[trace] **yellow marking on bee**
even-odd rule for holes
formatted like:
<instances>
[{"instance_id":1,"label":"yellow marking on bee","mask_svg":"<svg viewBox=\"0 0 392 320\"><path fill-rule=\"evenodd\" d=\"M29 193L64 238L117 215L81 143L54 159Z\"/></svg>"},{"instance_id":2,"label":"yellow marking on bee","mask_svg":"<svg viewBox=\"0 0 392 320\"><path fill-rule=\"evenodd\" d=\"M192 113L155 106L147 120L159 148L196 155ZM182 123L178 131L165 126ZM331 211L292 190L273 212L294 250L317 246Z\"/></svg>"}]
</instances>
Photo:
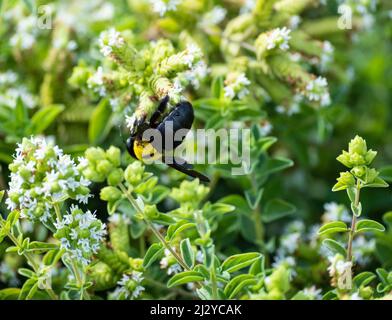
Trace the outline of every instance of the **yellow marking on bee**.
<instances>
[{"instance_id":1,"label":"yellow marking on bee","mask_svg":"<svg viewBox=\"0 0 392 320\"><path fill-rule=\"evenodd\" d=\"M159 152L152 146L150 142L146 141L136 140L133 147L136 158L141 161L146 160L158 160L161 156Z\"/></svg>"}]
</instances>

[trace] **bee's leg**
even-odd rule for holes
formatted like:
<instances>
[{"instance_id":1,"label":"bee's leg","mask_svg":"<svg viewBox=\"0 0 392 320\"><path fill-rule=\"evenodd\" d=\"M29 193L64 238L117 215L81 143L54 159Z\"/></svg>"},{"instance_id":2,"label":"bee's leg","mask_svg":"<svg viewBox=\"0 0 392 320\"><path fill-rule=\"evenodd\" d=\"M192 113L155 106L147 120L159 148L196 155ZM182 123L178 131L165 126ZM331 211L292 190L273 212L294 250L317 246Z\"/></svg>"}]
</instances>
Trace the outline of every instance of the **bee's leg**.
<instances>
[{"instance_id":1,"label":"bee's leg","mask_svg":"<svg viewBox=\"0 0 392 320\"><path fill-rule=\"evenodd\" d=\"M163 115L167 107L169 101L169 97L167 94L160 102L157 109L152 115L150 119L150 126L151 128L155 128L159 125L158 121L161 115Z\"/></svg>"}]
</instances>

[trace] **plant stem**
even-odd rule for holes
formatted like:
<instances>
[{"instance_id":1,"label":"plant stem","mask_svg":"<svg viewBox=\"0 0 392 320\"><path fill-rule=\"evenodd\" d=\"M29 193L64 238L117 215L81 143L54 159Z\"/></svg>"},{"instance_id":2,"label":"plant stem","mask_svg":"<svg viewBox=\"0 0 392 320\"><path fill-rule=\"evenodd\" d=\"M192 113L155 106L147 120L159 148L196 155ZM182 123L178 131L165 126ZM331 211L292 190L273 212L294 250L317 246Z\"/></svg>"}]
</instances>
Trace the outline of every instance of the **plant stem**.
<instances>
[{"instance_id":1,"label":"plant stem","mask_svg":"<svg viewBox=\"0 0 392 320\"><path fill-rule=\"evenodd\" d=\"M53 203L54 208L55 210L56 216L58 221L60 222L62 219L61 211L59 206L58 203Z\"/></svg>"},{"instance_id":2,"label":"plant stem","mask_svg":"<svg viewBox=\"0 0 392 320\"><path fill-rule=\"evenodd\" d=\"M357 221L357 217L353 211L353 215L349 235L347 250L347 260L348 262L352 262L352 244L355 234L355 230ZM360 188L361 188L359 179L357 181L355 197L354 205L356 208L359 204L360 196Z\"/></svg>"},{"instance_id":3,"label":"plant stem","mask_svg":"<svg viewBox=\"0 0 392 320\"><path fill-rule=\"evenodd\" d=\"M72 267L78 286L83 287L84 283L84 282L79 272L79 271L76 259L71 259L71 263ZM57 220L60 222L62 221L62 217L60 208L58 203L54 203L53 205L56 213ZM90 297L88 293L84 289L86 299L90 300ZM82 291L81 297L83 300L83 293Z\"/></svg>"},{"instance_id":4,"label":"plant stem","mask_svg":"<svg viewBox=\"0 0 392 320\"><path fill-rule=\"evenodd\" d=\"M121 184L120 182L119 187L136 211L143 216L143 219L147 225L152 231L154 234L161 242L170 252L177 261L185 270L189 271L190 269L183 260L173 249L166 241L162 235L154 226L151 221L149 221L147 217L145 215L142 209L141 209L136 201L127 189L122 183Z\"/></svg>"}]
</instances>

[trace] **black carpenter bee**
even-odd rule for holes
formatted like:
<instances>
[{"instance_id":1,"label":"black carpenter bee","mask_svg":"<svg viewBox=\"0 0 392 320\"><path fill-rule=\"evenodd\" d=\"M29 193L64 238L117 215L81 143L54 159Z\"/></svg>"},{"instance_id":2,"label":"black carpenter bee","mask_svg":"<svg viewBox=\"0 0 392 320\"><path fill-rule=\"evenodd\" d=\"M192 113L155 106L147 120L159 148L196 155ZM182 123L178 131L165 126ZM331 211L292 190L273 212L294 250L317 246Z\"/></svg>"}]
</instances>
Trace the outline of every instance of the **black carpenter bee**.
<instances>
[{"instance_id":1,"label":"black carpenter bee","mask_svg":"<svg viewBox=\"0 0 392 320\"><path fill-rule=\"evenodd\" d=\"M169 96L167 96L160 101L157 109L152 115L148 124L144 124L136 129L136 132L127 139L126 143L129 154L136 159L142 161L146 159L159 160L171 167L185 174L194 178L198 178L202 181L209 182L209 178L202 174L194 170L192 165L188 163L183 159L174 156L174 150L182 143L185 138L186 134L190 129L194 120L194 113L192 104L187 101L180 101L165 117L163 116L167 107L169 100ZM146 138L142 136L148 129L152 129L153 133L160 135L160 140L153 137ZM180 138L176 137L176 133L181 130Z\"/></svg>"}]
</instances>

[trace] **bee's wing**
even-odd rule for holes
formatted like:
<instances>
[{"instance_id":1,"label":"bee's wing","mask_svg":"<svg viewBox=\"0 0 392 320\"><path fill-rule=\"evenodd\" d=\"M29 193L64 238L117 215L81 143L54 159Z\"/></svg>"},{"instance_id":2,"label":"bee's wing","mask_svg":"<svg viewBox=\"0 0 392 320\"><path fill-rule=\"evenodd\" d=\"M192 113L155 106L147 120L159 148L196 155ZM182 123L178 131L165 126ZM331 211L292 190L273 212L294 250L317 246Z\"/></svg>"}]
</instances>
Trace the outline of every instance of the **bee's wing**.
<instances>
[{"instance_id":1,"label":"bee's wing","mask_svg":"<svg viewBox=\"0 0 392 320\"><path fill-rule=\"evenodd\" d=\"M172 158L171 161L164 161L166 164L172 168L177 170L185 174L194 178L199 178L199 180L206 182L210 182L210 179L206 176L197 171L193 170L193 166L185 161L185 160L177 158Z\"/></svg>"}]
</instances>

